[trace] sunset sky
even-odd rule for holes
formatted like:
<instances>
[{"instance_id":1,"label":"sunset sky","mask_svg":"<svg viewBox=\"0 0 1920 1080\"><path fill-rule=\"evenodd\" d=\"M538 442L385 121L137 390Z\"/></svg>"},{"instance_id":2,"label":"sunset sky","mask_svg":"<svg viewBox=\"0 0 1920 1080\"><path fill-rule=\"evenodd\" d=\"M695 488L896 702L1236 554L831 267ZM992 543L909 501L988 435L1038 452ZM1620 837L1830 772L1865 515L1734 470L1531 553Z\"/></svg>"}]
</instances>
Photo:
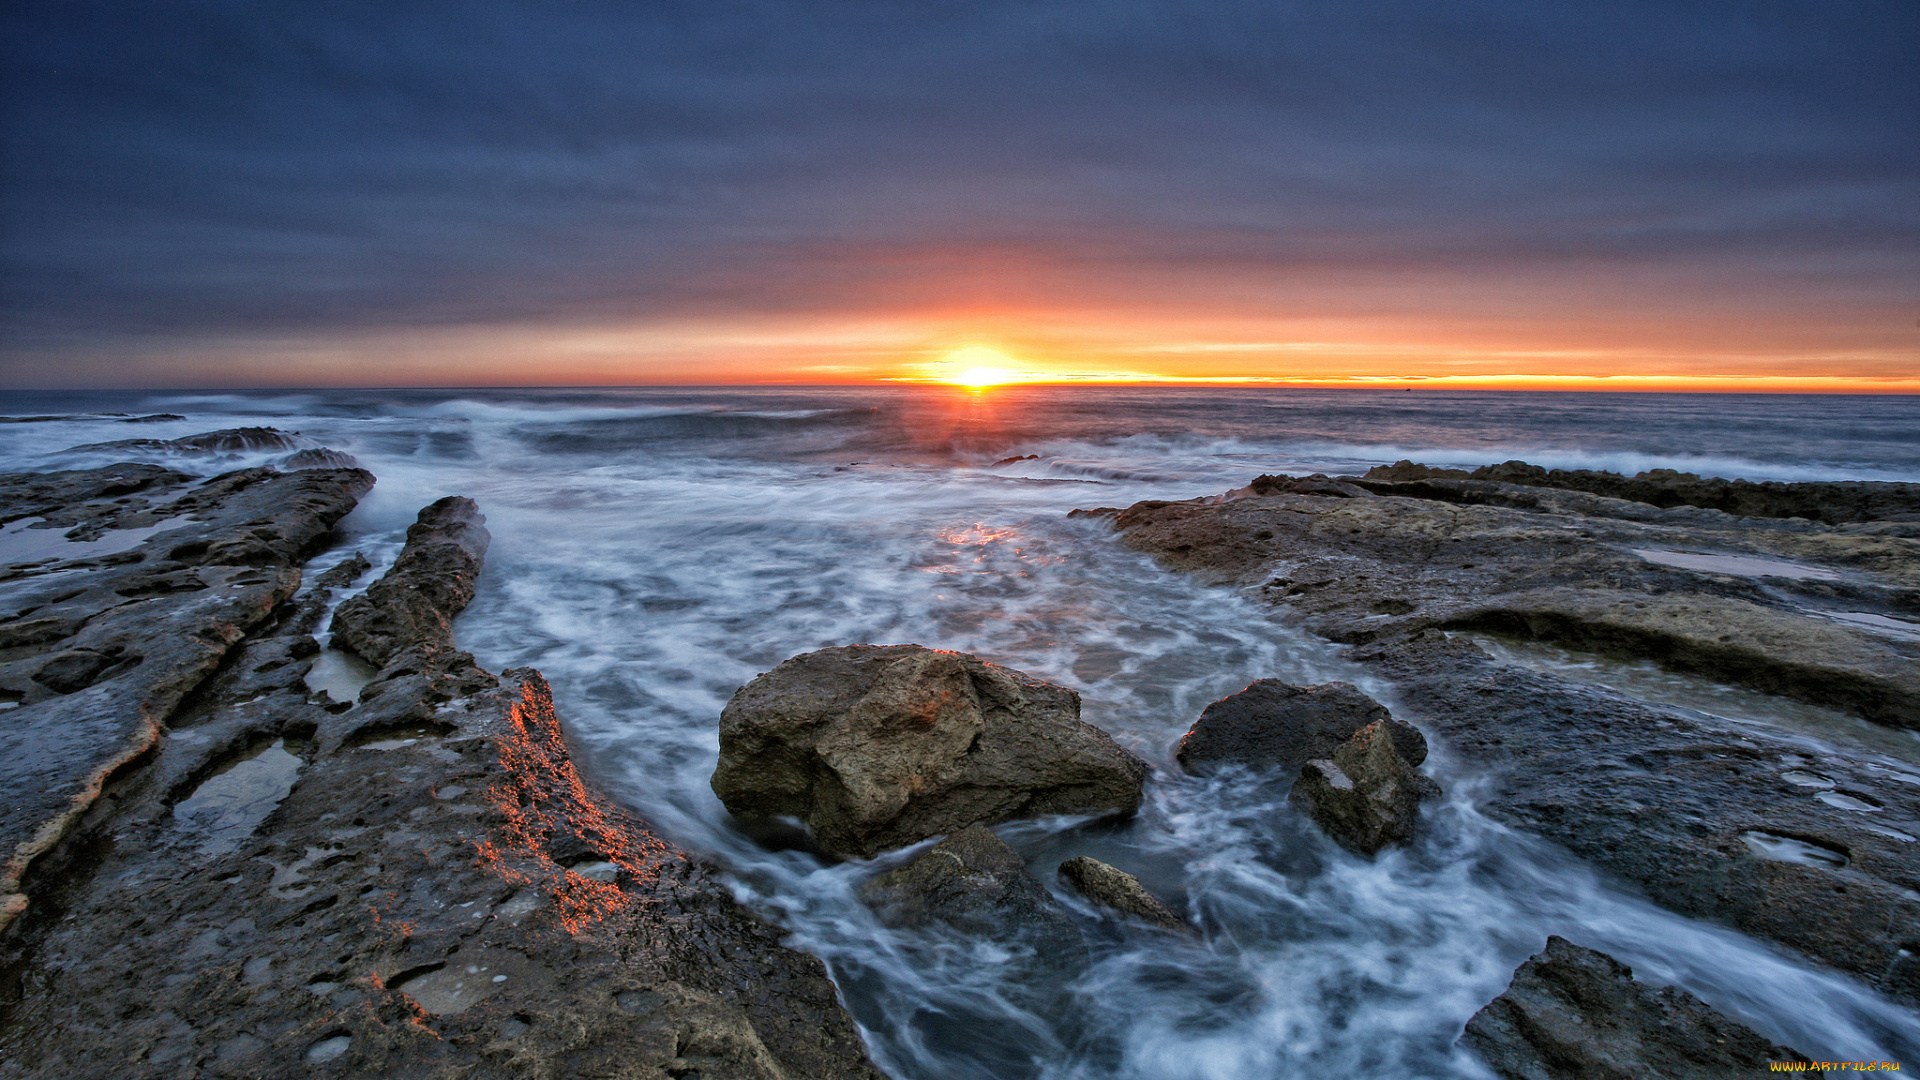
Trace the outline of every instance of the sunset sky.
<instances>
[{"instance_id":1,"label":"sunset sky","mask_svg":"<svg viewBox=\"0 0 1920 1080\"><path fill-rule=\"evenodd\" d=\"M974 369L1027 378L1706 389L1920 390L1920 8L1910 0L1187 2L1177 0L592 2L257 3L235 0L14 0L0 15L0 386L519 385L860 381L957 378Z\"/></svg>"}]
</instances>

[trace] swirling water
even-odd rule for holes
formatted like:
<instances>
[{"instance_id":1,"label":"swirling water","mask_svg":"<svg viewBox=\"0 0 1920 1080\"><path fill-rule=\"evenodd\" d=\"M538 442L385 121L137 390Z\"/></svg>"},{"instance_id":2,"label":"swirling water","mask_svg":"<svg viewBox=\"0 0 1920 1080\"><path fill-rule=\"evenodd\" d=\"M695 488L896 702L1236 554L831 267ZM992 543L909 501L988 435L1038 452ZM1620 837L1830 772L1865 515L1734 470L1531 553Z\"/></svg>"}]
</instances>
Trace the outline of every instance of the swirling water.
<instances>
[{"instance_id":1,"label":"swirling water","mask_svg":"<svg viewBox=\"0 0 1920 1080\"><path fill-rule=\"evenodd\" d=\"M1764 943L1659 909L1540 839L1512 832L1476 812L1482 777L1437 742L1430 767L1449 792L1413 846L1368 862L1339 851L1283 802L1272 776L1185 777L1171 762L1172 746L1205 704L1260 677L1355 681L1393 706L1392 691L1237 593L1164 572L1068 509L1218 493L1263 472L1352 471L1401 458L1464 466L1511 458L1567 467L1679 469L1752 479L1920 479L1920 399L1054 388L814 390L318 391L291 394L33 395L6 410L73 418L0 426L0 451L10 470L75 467L144 455L65 449L115 438L166 438L247 423L272 424L355 454L381 482L345 525L351 545L390 561L416 508L446 493L478 498L495 537L479 598L459 624L460 639L488 666L542 668L591 773L677 841L726 865L740 897L828 963L882 1068L900 1078L1245 1078L1339 1075L1487 1076L1455 1043L1463 1024L1553 932L1616 955L1652 983L1676 983L1816 1059L1920 1058L1920 1016ZM1097 928L1085 959L1030 958L1019 944L881 927L854 897L859 881L912 853L832 866L798 850L771 850L737 832L708 788L721 706L740 684L799 651L857 641L916 643L973 652L1079 690L1086 716L1157 767L1142 814L1126 825L1053 819L1002 828L1045 882L1061 859L1088 853L1129 870L1194 916L1193 938ZM186 419L127 426L101 412L176 412ZM220 463L143 456L201 470L271 459L265 451Z\"/></svg>"}]
</instances>

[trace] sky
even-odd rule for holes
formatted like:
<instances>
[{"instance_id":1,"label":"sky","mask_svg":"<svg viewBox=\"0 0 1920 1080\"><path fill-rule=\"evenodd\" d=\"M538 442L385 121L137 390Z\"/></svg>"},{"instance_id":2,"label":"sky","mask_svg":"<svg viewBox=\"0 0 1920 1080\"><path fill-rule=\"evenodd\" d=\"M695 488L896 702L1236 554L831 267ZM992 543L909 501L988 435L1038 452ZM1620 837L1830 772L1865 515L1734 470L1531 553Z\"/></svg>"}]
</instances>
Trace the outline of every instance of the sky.
<instances>
[{"instance_id":1,"label":"sky","mask_svg":"<svg viewBox=\"0 0 1920 1080\"><path fill-rule=\"evenodd\" d=\"M1316 384L1920 392L1920 8L1911 1L1329 0L1318 2L838 0L491 0L289 3L231 0L10 0L0 23L0 387L692 384L950 379L1176 380Z\"/></svg>"}]
</instances>

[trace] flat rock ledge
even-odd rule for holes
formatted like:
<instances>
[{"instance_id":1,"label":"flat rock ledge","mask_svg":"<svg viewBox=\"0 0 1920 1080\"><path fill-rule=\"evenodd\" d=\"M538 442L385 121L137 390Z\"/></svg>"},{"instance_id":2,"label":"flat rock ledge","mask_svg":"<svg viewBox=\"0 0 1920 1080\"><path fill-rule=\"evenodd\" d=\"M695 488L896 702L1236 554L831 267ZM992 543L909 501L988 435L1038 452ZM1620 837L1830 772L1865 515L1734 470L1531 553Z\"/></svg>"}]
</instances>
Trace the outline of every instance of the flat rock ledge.
<instances>
[{"instance_id":1,"label":"flat rock ledge","mask_svg":"<svg viewBox=\"0 0 1920 1080\"><path fill-rule=\"evenodd\" d=\"M1492 818L1559 843L1670 909L1778 942L1909 1002L1920 1002L1920 788L1881 756L1911 752L1904 729L1920 729L1920 538L1912 485L1747 485L1674 477L1565 476L1512 464L1469 477L1403 464L1360 477L1265 477L1241 490L1182 502L1146 501L1124 510L1075 511L1110 518L1124 543L1209 582L1237 585L1323 638L1349 646L1348 656L1394 688L1397 709L1485 779L1478 806ZM1799 729L1734 720L1572 678L1572 670L1520 662L1533 641L1601 659L1632 661L1842 713L1812 732L1830 749L1811 748Z\"/></svg>"},{"instance_id":2,"label":"flat rock ledge","mask_svg":"<svg viewBox=\"0 0 1920 1080\"><path fill-rule=\"evenodd\" d=\"M1520 965L1508 989L1479 1011L1468 1023L1461 1040L1505 1080L1636 1080L1651 1075L1680 1080L1710 1080L1767 1073L1771 1062L1809 1062L1803 1055L1768 1040L1676 987L1655 988L1633 980L1631 969L1607 955L1552 936L1544 951Z\"/></svg>"},{"instance_id":3,"label":"flat rock ledge","mask_svg":"<svg viewBox=\"0 0 1920 1080\"><path fill-rule=\"evenodd\" d=\"M57 482L112 507L128 483L199 501L205 521L191 538L150 538L131 561L71 560L9 572L15 620L56 619L86 631L134 602L113 589L148 582L141 602L172 621L125 623L144 658L95 682L138 706L144 742L106 741L86 726L14 723L87 692L21 688L24 704L4 714L10 737L96 786L92 798L59 802L64 825L31 855L16 855L19 915L0 939L0 1077L506 1077L879 1078L821 963L780 945L780 934L739 907L709 869L655 836L646 823L591 792L574 768L545 683L531 668L488 674L440 633L469 593L454 587L433 607L367 612L388 634L389 660L351 703L310 692L305 680L321 647L310 634L333 591L365 572L354 559L301 593L298 562L269 558L314 547L373 479L363 473L252 473L195 484L177 474L120 466L116 478L67 476ZM451 519L475 563L485 549L483 522L467 500L444 500L422 514L421 530L376 596L395 596L431 570ZM27 487L47 495L47 479L0 478L0 495ZM29 806L11 835L45 836ZM258 551L257 562L208 562L219 551ZM80 647L58 638L33 647L49 652ZM165 679L121 688L157 669ZM65 580L40 584L50 566Z\"/></svg>"},{"instance_id":4,"label":"flat rock ledge","mask_svg":"<svg viewBox=\"0 0 1920 1080\"><path fill-rule=\"evenodd\" d=\"M1077 693L965 654L907 645L861 645L825 649L795 657L738 690L720 717L720 756L711 787L731 812L743 818L795 817L807 823L820 850L833 854L866 857L971 826L1051 814L1133 814L1149 767L1097 728L1080 720Z\"/></svg>"}]
</instances>

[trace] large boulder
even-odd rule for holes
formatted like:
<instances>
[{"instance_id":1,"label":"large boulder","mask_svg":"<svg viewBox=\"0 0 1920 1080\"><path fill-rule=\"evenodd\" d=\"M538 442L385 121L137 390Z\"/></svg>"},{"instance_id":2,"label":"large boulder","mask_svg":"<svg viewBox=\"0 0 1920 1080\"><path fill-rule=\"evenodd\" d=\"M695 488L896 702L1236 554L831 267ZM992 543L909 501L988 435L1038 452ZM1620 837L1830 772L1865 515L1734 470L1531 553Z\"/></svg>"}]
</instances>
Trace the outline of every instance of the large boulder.
<instances>
[{"instance_id":1,"label":"large boulder","mask_svg":"<svg viewBox=\"0 0 1920 1080\"><path fill-rule=\"evenodd\" d=\"M1424 761L1428 749L1417 728L1392 718L1384 707L1350 684L1338 682L1302 687L1275 679L1260 679L1239 692L1209 704L1181 742L1176 757L1185 770L1200 776L1224 764L1240 764L1258 768L1276 768L1283 774L1293 774L1310 760L1330 757L1360 729L1375 721L1385 723L1401 756L1413 767Z\"/></svg>"},{"instance_id":2,"label":"large boulder","mask_svg":"<svg viewBox=\"0 0 1920 1080\"><path fill-rule=\"evenodd\" d=\"M1510 986L1468 1022L1461 1042L1481 1055L1496 1073L1507 1080L1628 1080L1653 1075L1679 1080L1700 1080L1766 1072L1770 1063L1809 1060L1719 1013L1684 990L1673 987L1653 988L1632 979L1631 969L1607 955L1552 936L1545 950L1518 968Z\"/></svg>"},{"instance_id":3,"label":"large boulder","mask_svg":"<svg viewBox=\"0 0 1920 1080\"><path fill-rule=\"evenodd\" d=\"M1421 800L1439 796L1440 790L1432 780L1413 771L1397 751L1385 723L1377 721L1361 729L1329 759L1316 759L1306 763L1288 797L1305 809L1329 836L1351 851L1371 856L1390 844L1406 842L1412 835Z\"/></svg>"},{"instance_id":4,"label":"large boulder","mask_svg":"<svg viewBox=\"0 0 1920 1080\"><path fill-rule=\"evenodd\" d=\"M720 756L711 787L732 813L749 818L792 816L808 823L822 851L864 857L981 823L1052 814L1130 814L1138 807L1148 766L1080 718L1077 693L965 654L932 650L916 645L851 645L796 656L737 691L720 718Z\"/></svg>"}]
</instances>

